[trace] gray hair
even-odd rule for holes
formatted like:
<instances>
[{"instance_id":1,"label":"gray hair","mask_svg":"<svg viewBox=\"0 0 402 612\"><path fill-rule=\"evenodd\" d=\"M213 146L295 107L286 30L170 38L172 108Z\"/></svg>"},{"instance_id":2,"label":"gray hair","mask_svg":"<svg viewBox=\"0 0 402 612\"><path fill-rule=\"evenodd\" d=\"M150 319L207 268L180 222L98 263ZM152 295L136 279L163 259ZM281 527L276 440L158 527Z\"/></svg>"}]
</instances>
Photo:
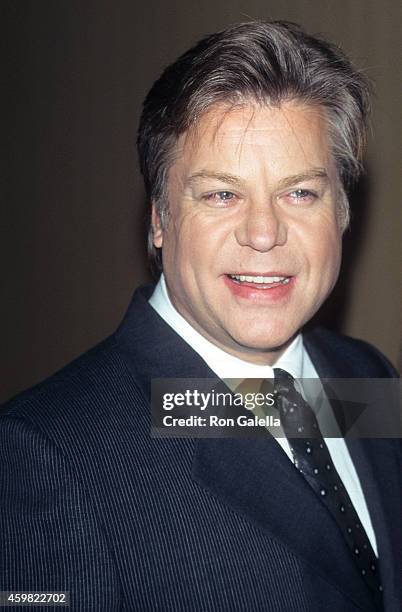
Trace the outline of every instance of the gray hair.
<instances>
[{"instance_id":1,"label":"gray hair","mask_svg":"<svg viewBox=\"0 0 402 612\"><path fill-rule=\"evenodd\" d=\"M155 205L163 228L168 218L167 175L173 160L174 149L179 136L195 125L211 106L220 103L231 105L249 102L278 106L285 101L295 100L323 109L328 126L332 149L340 180L338 216L344 229L348 225L349 209L346 191L362 172L362 159L366 138L370 107L368 79L358 70L338 47L321 39L307 34L296 24L280 21L268 22L258 21L239 24L204 38L167 68L153 85L144 102L137 139L140 167L144 179L147 196ZM161 271L160 250L154 247L151 227L148 238L148 248L152 263Z\"/></svg>"}]
</instances>

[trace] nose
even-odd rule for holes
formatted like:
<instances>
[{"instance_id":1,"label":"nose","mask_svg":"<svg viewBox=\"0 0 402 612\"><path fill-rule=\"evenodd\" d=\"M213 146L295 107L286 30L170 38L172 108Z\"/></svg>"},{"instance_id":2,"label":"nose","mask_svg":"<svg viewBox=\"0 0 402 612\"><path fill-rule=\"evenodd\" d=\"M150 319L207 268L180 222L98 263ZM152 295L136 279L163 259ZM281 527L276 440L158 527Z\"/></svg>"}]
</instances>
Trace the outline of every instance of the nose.
<instances>
[{"instance_id":1,"label":"nose","mask_svg":"<svg viewBox=\"0 0 402 612\"><path fill-rule=\"evenodd\" d=\"M257 251L266 252L277 246L281 246L285 244L287 239L287 226L279 211L275 209L274 203L267 201L258 204L250 202L244 213L244 214L235 231L235 235L238 243L242 246L247 246Z\"/></svg>"}]
</instances>

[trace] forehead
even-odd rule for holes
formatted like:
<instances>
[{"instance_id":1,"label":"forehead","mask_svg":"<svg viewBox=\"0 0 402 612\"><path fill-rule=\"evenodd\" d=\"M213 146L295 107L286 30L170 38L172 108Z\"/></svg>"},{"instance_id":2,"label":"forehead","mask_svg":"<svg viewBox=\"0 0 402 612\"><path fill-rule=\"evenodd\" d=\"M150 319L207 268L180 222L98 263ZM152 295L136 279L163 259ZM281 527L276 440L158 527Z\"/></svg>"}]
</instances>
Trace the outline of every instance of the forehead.
<instances>
[{"instance_id":1,"label":"forehead","mask_svg":"<svg viewBox=\"0 0 402 612\"><path fill-rule=\"evenodd\" d=\"M240 165L252 156L266 161L288 163L304 166L322 164L331 165L331 157L325 111L319 107L306 105L299 102L287 102L277 107L254 104L245 104L232 107L217 105L210 108L200 119L197 124L179 138L176 150L176 160L184 167L208 163L236 163Z\"/></svg>"}]
</instances>

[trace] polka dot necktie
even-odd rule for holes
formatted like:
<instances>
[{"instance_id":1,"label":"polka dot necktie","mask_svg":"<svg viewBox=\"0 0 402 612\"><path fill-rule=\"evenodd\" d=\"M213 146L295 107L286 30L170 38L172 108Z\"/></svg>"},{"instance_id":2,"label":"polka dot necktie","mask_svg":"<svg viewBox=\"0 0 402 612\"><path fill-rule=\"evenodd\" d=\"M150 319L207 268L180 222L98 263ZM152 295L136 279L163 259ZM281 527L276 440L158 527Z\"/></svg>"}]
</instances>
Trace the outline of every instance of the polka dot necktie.
<instances>
[{"instance_id":1,"label":"polka dot necktie","mask_svg":"<svg viewBox=\"0 0 402 612\"><path fill-rule=\"evenodd\" d=\"M295 387L293 377L287 372L279 368L274 368L274 386L275 404L280 411L281 424L288 440L293 457L295 466L301 473L334 517L352 553L361 575L372 592L377 603L381 605L382 591L377 560L368 538L354 507L331 458L329 451L321 434L314 412Z\"/></svg>"}]
</instances>

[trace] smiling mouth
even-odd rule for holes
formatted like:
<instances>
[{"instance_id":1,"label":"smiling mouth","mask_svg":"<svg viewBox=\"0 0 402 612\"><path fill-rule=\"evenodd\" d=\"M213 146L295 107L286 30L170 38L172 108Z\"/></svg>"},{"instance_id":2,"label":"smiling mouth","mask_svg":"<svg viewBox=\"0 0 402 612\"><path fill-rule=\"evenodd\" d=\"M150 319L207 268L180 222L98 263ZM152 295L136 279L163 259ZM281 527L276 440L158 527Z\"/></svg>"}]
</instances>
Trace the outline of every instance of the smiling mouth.
<instances>
[{"instance_id":1,"label":"smiling mouth","mask_svg":"<svg viewBox=\"0 0 402 612\"><path fill-rule=\"evenodd\" d=\"M278 284L285 285L289 283L292 277L288 276L273 276L251 275L244 275L228 274L227 276L232 280L239 284L251 284L261 288L269 288L269 286L278 286Z\"/></svg>"}]
</instances>

